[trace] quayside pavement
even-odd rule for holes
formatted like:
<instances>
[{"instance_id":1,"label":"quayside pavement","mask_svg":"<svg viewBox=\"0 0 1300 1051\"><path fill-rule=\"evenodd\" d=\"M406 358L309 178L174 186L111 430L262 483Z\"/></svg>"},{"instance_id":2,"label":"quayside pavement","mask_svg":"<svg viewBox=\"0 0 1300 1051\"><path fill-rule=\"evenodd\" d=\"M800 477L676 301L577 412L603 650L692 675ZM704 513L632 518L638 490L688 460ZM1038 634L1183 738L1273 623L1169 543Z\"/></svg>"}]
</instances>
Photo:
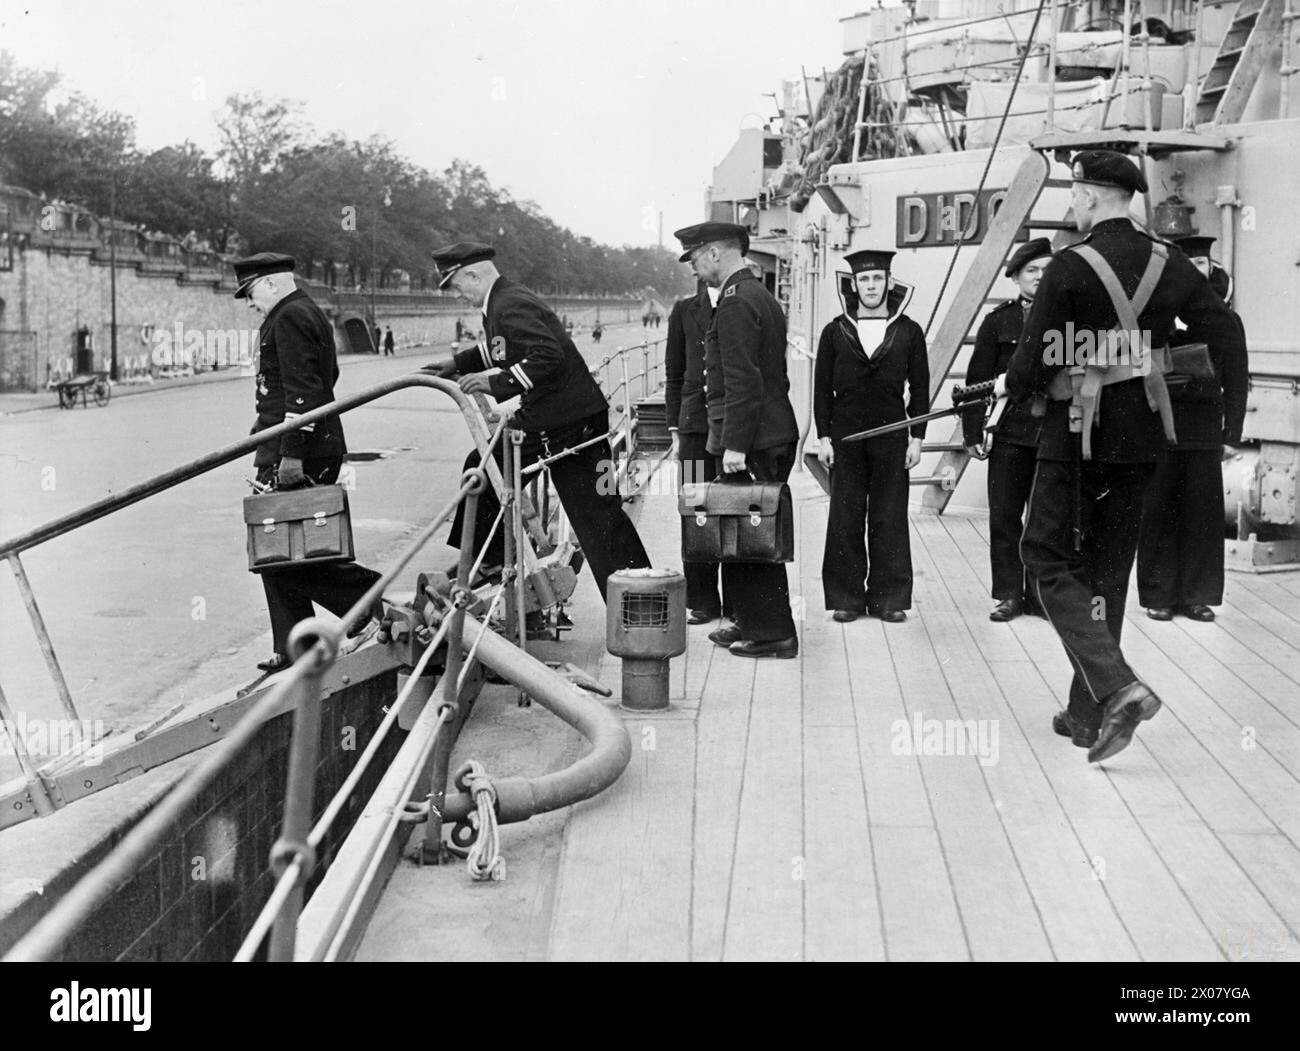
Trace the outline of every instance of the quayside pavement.
<instances>
[{"instance_id":1,"label":"quayside pavement","mask_svg":"<svg viewBox=\"0 0 1300 1051\"><path fill-rule=\"evenodd\" d=\"M1049 726L1070 681L1067 661L1048 623L1032 617L1000 625L987 621L987 517L978 514L912 515L915 605L905 624L834 623L822 608L819 574L828 500L807 474L793 475L799 560L789 569L802 651L797 661L746 661L710 645L706 628L690 628L687 654L673 662L671 712L624 716L633 744L632 764L612 789L569 810L502 829L506 882L472 885L462 865L398 868L359 951L360 959L749 960L1167 960L1300 958L1300 811L1295 806L1300 746L1300 577L1230 574L1227 599L1215 623L1153 623L1131 608L1124 638L1132 661L1166 699L1166 708L1122 754L1097 767ZM488 691L458 743L456 759L485 758L491 774L531 773L562 766L581 752L581 741L542 709L518 707ZM583 575L566 653L618 692L619 663L603 651L604 612L593 584ZM657 565L679 564L675 499L649 495L637 500L638 526Z\"/></svg>"}]
</instances>

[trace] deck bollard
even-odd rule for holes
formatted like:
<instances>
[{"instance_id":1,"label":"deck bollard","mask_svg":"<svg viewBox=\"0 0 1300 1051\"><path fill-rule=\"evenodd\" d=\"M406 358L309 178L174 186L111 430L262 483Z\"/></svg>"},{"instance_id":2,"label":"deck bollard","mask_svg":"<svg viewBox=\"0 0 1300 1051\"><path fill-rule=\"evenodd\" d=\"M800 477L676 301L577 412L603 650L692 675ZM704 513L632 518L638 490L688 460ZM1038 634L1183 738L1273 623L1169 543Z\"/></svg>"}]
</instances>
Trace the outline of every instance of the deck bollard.
<instances>
[{"instance_id":1,"label":"deck bollard","mask_svg":"<svg viewBox=\"0 0 1300 1051\"><path fill-rule=\"evenodd\" d=\"M610 575L607 584L607 651L622 659L622 707L633 712L660 711L669 709L669 680L670 658L684 654L686 646L685 577L675 570L645 568L621 570Z\"/></svg>"}]
</instances>

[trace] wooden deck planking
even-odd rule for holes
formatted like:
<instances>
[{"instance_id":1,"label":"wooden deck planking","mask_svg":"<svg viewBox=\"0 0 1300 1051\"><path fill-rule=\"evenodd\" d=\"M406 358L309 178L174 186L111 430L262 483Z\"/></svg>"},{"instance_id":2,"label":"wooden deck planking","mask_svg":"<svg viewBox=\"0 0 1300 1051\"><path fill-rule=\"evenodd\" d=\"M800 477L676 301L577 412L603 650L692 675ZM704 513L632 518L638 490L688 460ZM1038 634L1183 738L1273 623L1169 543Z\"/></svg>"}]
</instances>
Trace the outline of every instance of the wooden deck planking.
<instances>
[{"instance_id":1,"label":"wooden deck planking","mask_svg":"<svg viewBox=\"0 0 1300 1051\"><path fill-rule=\"evenodd\" d=\"M895 629L874 619L858 621L843 627L862 783L865 795L886 958L892 960L969 959L969 949L917 756L892 754L893 723L910 719L884 632Z\"/></svg>"},{"instance_id":2,"label":"wooden deck planking","mask_svg":"<svg viewBox=\"0 0 1300 1051\"><path fill-rule=\"evenodd\" d=\"M1137 959L1136 950L1101 882L1092 878L1089 856L1044 768L1037 751L1044 748L1059 762L1065 742L1053 733L1042 734L1043 715L1029 727L1023 726L1006 700L1003 683L1010 678L1016 690L1022 688L1021 675L1037 676L1032 665L1025 660L985 664L975 641L979 635L1000 634L1018 651L1019 643L1005 626L987 621L986 607L974 603L978 591L959 546L965 531L945 529L938 520L918 521L918 530L947 596L946 602L939 588L928 589L934 604L948 608L941 616L954 618L968 634L953 653L953 663L944 665L952 689L968 719L967 697L982 705L982 717L995 721L999 728L998 762L982 768L989 792L1033 894L1055 958L1070 960ZM961 640L961 629L954 627L950 636ZM1000 679L993 668L1000 667L1004 676Z\"/></svg>"},{"instance_id":3,"label":"wooden deck planking","mask_svg":"<svg viewBox=\"0 0 1300 1051\"><path fill-rule=\"evenodd\" d=\"M1207 785L1205 804L1208 824L1225 831L1268 832L1279 830L1300 845L1300 809L1295 804L1300 795L1300 785L1292 767L1287 766L1274 751L1294 755L1300 744L1300 732L1288 724L1268 726L1277 739L1246 735L1244 725L1223 709L1224 692L1212 699L1199 679L1163 652L1156 643L1155 627L1131 623L1124 644L1136 663L1156 672L1147 680L1158 684L1157 692L1167 699L1166 709L1157 716L1183 726L1200 747L1187 757L1185 771L1195 792ZM1220 773L1232 784L1218 784Z\"/></svg>"},{"instance_id":4,"label":"wooden deck planking","mask_svg":"<svg viewBox=\"0 0 1300 1051\"><path fill-rule=\"evenodd\" d=\"M804 914L802 870L805 866L801 678L799 661L756 661L747 739L723 952L723 960L801 960L803 956Z\"/></svg>"},{"instance_id":5,"label":"wooden deck planking","mask_svg":"<svg viewBox=\"0 0 1300 1051\"><path fill-rule=\"evenodd\" d=\"M802 649L800 661L742 662L707 642L708 628L690 628L687 655L673 663L673 716L632 720L633 766L614 789L575 809L565 841L550 955L566 959L1299 959L1300 815L1294 806L1300 755L1300 686L1286 670L1300 650L1300 596L1279 581L1228 577L1232 599L1215 625L1147 623L1134 595L1124 642L1136 666L1175 701L1117 759L1097 767L1047 725L1068 687L1069 665L1049 624L1030 617L1005 625L988 622L987 522L979 515L917 516L912 520L916 606L903 626L866 619L838 626L821 607L820 567L828 501L796 476L798 558L790 579ZM984 722L998 728L998 760L983 765L974 755L898 755L898 721L909 729L915 712L925 719ZM655 529L655 564L673 563L662 537ZM1253 726L1259 748L1242 750L1242 727ZM641 751L643 726L656 730L655 750ZM601 673L613 685L619 664L605 657Z\"/></svg>"},{"instance_id":6,"label":"wooden deck planking","mask_svg":"<svg viewBox=\"0 0 1300 1051\"><path fill-rule=\"evenodd\" d=\"M1300 641L1296 637L1300 628L1287 616L1268 604L1247 593L1225 592L1224 603L1220 610L1253 621L1254 628L1249 634L1250 641L1246 644L1264 660L1292 675L1300 663Z\"/></svg>"},{"instance_id":7,"label":"wooden deck planking","mask_svg":"<svg viewBox=\"0 0 1300 1051\"><path fill-rule=\"evenodd\" d=\"M1032 720L1036 728L1026 733L1043 741L1038 752L1090 861L1087 879L1104 885L1107 897L1113 902L1129 935L1145 958L1220 959L1223 953L1122 797L1116 784L1078 776L1085 754L1051 732L1047 715L1062 706L1071 673L1051 626L1036 618L1021 618L1006 625L1022 643L1025 655L1042 673L1038 681L1018 675L1005 695L1023 720ZM981 578L969 559L966 580ZM951 579L955 587L963 579L956 563ZM945 528L959 530L959 519L945 519Z\"/></svg>"},{"instance_id":8,"label":"wooden deck planking","mask_svg":"<svg viewBox=\"0 0 1300 1051\"><path fill-rule=\"evenodd\" d=\"M882 960L886 958L883 925L852 691L842 687L850 677L844 626L832 621L819 596L804 593L801 647L805 842L805 958L814 961ZM800 564L818 565L825 532L827 500L813 498L799 502Z\"/></svg>"},{"instance_id":9,"label":"wooden deck planking","mask_svg":"<svg viewBox=\"0 0 1300 1051\"><path fill-rule=\"evenodd\" d=\"M1113 782L1127 808L1175 879L1205 928L1211 933L1220 956L1229 954L1234 944L1229 934L1235 929L1257 929L1268 939L1284 943L1288 936L1284 926L1246 873L1224 847L1171 778L1157 763L1155 770L1138 758L1144 754L1151 760L1156 758L1150 750L1160 729L1158 719L1143 729L1125 754L1099 769ZM1161 938L1152 952L1142 940L1138 943L1146 959L1170 956ZM1109 879L1114 870L1112 860L1101 854ZM1036 661L1042 660L1036 648L1029 651ZM1068 680L1058 688L1063 696Z\"/></svg>"},{"instance_id":10,"label":"wooden deck planking","mask_svg":"<svg viewBox=\"0 0 1300 1051\"><path fill-rule=\"evenodd\" d=\"M690 835L693 859L691 878L692 909L691 954L694 960L721 960L735 853L736 832L747 745L755 664L723 657L712 664L705 690L708 702L702 703L696 724L696 762L694 823Z\"/></svg>"},{"instance_id":11,"label":"wooden deck planking","mask_svg":"<svg viewBox=\"0 0 1300 1051\"><path fill-rule=\"evenodd\" d=\"M969 755L921 755L918 762L972 959L1050 958L1045 935L1033 901L989 795L977 760ZM950 659L952 640L934 617L925 583L920 583L914 595L915 607L907 624L886 626L885 632L904 697L904 741L912 743L914 719L960 720L963 716L955 705L942 665ZM915 535L912 554L918 554Z\"/></svg>"},{"instance_id":12,"label":"wooden deck planking","mask_svg":"<svg viewBox=\"0 0 1300 1051\"><path fill-rule=\"evenodd\" d=\"M630 765L618 782L606 792L573 808L566 828L550 940L550 957L557 960L687 960L690 954L690 906L691 858L681 845L686 830L690 829L694 797L695 750L694 727L690 720L628 719L634 749ZM642 733L647 728L653 731L653 739Z\"/></svg>"},{"instance_id":13,"label":"wooden deck planking","mask_svg":"<svg viewBox=\"0 0 1300 1051\"><path fill-rule=\"evenodd\" d=\"M1288 629L1293 641L1300 637L1300 594L1284 586L1285 578L1274 575L1243 573L1231 573L1228 579L1238 585L1240 589L1263 601L1292 622Z\"/></svg>"}]
</instances>

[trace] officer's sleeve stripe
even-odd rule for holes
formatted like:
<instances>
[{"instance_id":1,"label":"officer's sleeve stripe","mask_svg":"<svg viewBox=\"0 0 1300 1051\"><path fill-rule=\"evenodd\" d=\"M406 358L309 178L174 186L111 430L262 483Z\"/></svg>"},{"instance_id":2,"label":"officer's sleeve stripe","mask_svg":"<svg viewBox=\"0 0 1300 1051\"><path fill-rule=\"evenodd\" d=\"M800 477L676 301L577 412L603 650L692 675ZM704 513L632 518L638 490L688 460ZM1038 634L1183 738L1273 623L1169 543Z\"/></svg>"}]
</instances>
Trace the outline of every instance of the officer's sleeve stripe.
<instances>
[{"instance_id":1,"label":"officer's sleeve stripe","mask_svg":"<svg viewBox=\"0 0 1300 1051\"><path fill-rule=\"evenodd\" d=\"M523 370L520 363L511 367L510 372L526 390L532 390L534 385Z\"/></svg>"},{"instance_id":2,"label":"officer's sleeve stripe","mask_svg":"<svg viewBox=\"0 0 1300 1051\"><path fill-rule=\"evenodd\" d=\"M291 422L301 417L302 414L294 412L286 411L285 414L284 422ZM308 433L314 432L314 422L299 429L303 432Z\"/></svg>"},{"instance_id":3,"label":"officer's sleeve stripe","mask_svg":"<svg viewBox=\"0 0 1300 1051\"><path fill-rule=\"evenodd\" d=\"M486 335L483 340L478 345L481 357L484 363L484 369L490 369L494 367L493 363L488 352L487 340L486 342Z\"/></svg>"}]
</instances>

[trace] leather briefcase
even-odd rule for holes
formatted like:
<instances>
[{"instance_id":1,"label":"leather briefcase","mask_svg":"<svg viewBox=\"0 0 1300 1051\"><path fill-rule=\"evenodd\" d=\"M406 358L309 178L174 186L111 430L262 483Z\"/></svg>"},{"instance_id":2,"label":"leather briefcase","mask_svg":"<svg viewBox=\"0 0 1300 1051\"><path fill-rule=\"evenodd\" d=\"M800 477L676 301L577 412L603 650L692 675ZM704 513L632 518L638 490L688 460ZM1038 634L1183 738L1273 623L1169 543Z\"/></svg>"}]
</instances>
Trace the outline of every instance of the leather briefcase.
<instances>
[{"instance_id":1,"label":"leather briefcase","mask_svg":"<svg viewBox=\"0 0 1300 1051\"><path fill-rule=\"evenodd\" d=\"M256 573L316 563L351 562L355 556L347 495L342 485L335 484L254 495L244 498L244 518L247 528L247 546L250 571Z\"/></svg>"},{"instance_id":2,"label":"leather briefcase","mask_svg":"<svg viewBox=\"0 0 1300 1051\"><path fill-rule=\"evenodd\" d=\"M729 483L715 482L684 485L679 495L679 514L683 517L682 556L684 562L787 563L794 559L793 505L788 484L773 482Z\"/></svg>"}]
</instances>

